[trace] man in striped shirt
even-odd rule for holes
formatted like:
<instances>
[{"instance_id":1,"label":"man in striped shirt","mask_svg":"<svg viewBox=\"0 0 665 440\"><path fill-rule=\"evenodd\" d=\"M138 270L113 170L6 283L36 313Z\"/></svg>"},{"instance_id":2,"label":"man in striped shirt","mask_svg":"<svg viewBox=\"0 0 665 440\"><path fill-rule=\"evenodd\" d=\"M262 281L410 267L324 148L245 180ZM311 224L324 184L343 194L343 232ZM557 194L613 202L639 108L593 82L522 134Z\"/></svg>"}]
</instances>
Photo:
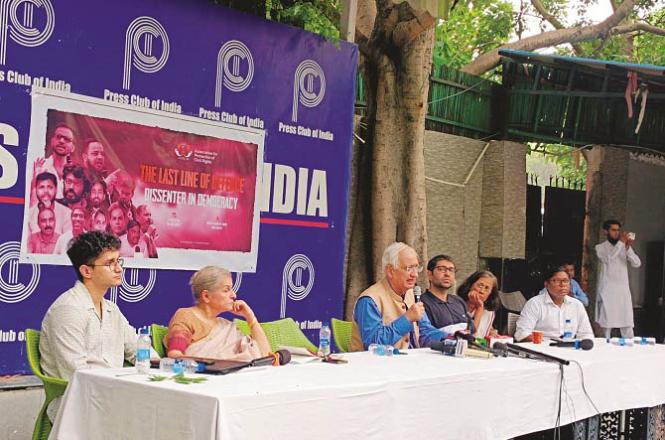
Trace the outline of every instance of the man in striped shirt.
<instances>
[{"instance_id":1,"label":"man in striped shirt","mask_svg":"<svg viewBox=\"0 0 665 440\"><path fill-rule=\"evenodd\" d=\"M109 288L120 285L122 281L123 259L119 257L120 240L113 235L97 231L80 234L73 242L67 252L79 279L73 287L60 295L48 310L43 320L40 340L41 368L46 375L70 380L75 370L85 368L121 368L125 359L134 362L137 337L136 332L116 305L104 297ZM48 415L53 420L59 404L58 399L49 406Z\"/></svg>"}]
</instances>

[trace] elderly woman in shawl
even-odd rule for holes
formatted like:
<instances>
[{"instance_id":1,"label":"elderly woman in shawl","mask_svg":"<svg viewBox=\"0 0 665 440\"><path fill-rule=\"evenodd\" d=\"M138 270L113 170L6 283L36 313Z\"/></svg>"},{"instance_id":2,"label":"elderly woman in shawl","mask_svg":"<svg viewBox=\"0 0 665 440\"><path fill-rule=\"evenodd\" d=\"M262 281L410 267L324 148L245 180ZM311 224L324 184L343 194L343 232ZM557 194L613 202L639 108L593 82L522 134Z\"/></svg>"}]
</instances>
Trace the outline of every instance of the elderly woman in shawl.
<instances>
[{"instance_id":1,"label":"elderly woman in shawl","mask_svg":"<svg viewBox=\"0 0 665 440\"><path fill-rule=\"evenodd\" d=\"M499 335L497 331L493 326L493 324L497 310L500 306L500 300L498 290L498 281L494 274L488 271L477 271L468 277L461 286L457 289L457 295L466 301L469 313L473 318L476 332L473 336L482 338Z\"/></svg>"},{"instance_id":2,"label":"elderly woman in shawl","mask_svg":"<svg viewBox=\"0 0 665 440\"><path fill-rule=\"evenodd\" d=\"M194 274L189 282L196 305L178 309L169 324L168 333L164 340L169 357L194 356L221 359L229 359L246 361L268 355L270 348L269 342L254 313L246 302L236 299L231 274L228 270L214 266L206 266ZM231 321L216 316L224 312L230 312L245 319L251 332L251 336L244 336Z\"/></svg>"}]
</instances>

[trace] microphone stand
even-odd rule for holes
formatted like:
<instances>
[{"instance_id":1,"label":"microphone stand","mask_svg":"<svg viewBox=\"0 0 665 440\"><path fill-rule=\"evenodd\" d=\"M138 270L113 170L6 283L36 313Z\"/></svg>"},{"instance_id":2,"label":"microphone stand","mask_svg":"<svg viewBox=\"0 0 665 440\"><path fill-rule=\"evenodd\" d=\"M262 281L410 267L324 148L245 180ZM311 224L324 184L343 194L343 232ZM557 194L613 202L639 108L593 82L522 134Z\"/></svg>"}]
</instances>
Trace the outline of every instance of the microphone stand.
<instances>
[{"instance_id":1,"label":"microphone stand","mask_svg":"<svg viewBox=\"0 0 665 440\"><path fill-rule=\"evenodd\" d=\"M512 351L520 353L524 353L526 357L533 359L541 360L549 362L554 362L563 365L569 365L571 361L554 356L534 350L514 344L506 343L506 347Z\"/></svg>"}]
</instances>

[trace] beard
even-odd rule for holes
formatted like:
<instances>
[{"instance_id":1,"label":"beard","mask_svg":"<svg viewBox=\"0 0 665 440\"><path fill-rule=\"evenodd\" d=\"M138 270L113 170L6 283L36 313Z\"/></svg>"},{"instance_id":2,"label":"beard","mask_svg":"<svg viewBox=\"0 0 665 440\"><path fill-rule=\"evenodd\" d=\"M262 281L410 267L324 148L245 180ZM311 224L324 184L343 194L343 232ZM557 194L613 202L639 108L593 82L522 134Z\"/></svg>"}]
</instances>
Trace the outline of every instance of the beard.
<instances>
[{"instance_id":1,"label":"beard","mask_svg":"<svg viewBox=\"0 0 665 440\"><path fill-rule=\"evenodd\" d=\"M444 285L449 283L448 282L434 281L432 281L432 285L438 288L439 289L446 290L451 289L454 284L454 282L449 282L451 283L448 285Z\"/></svg>"},{"instance_id":2,"label":"beard","mask_svg":"<svg viewBox=\"0 0 665 440\"><path fill-rule=\"evenodd\" d=\"M80 195L75 192L75 191L71 190L67 190L63 196L66 201L71 204L71 203L75 203L81 200L82 196L82 194Z\"/></svg>"},{"instance_id":3,"label":"beard","mask_svg":"<svg viewBox=\"0 0 665 440\"><path fill-rule=\"evenodd\" d=\"M614 239L610 236L608 234L607 239L612 245L616 245L618 243L619 239Z\"/></svg>"}]
</instances>

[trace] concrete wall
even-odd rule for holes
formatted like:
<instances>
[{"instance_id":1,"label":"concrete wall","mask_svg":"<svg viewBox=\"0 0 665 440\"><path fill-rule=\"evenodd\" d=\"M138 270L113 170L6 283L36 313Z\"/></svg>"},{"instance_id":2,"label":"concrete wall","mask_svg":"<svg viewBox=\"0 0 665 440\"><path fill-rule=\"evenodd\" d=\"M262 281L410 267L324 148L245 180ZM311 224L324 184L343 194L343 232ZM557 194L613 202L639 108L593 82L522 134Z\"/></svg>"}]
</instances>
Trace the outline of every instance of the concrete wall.
<instances>
[{"instance_id":1,"label":"concrete wall","mask_svg":"<svg viewBox=\"0 0 665 440\"><path fill-rule=\"evenodd\" d=\"M428 211L428 245L429 257L442 253L451 255L456 261L459 271L457 275L458 283L477 270L479 255L509 258L523 258L525 242L525 216L526 198L525 157L526 149L524 145L508 142L491 142L485 150L487 142L431 131L425 131L425 164ZM487 247L486 255L479 254L479 248Z\"/></svg>"},{"instance_id":2,"label":"concrete wall","mask_svg":"<svg viewBox=\"0 0 665 440\"><path fill-rule=\"evenodd\" d=\"M526 220L526 146L515 142L502 141L491 143L484 159L483 170L483 188L479 256L487 258L525 258Z\"/></svg>"},{"instance_id":3,"label":"concrete wall","mask_svg":"<svg viewBox=\"0 0 665 440\"><path fill-rule=\"evenodd\" d=\"M643 261L642 267L635 269L629 267L629 278L634 307L643 307L646 295L645 284L647 276L645 264L647 243L651 241L665 241L665 161L651 158L612 147L594 147L593 152L586 154L591 169L596 170L587 180L587 210L589 214L587 228L588 243L586 248L589 253L588 264L589 293L595 300L595 287L597 283L598 262L594 252L594 246L606 239L602 226L604 220L612 218L622 222L625 230L636 232L637 236L634 248Z\"/></svg>"},{"instance_id":4,"label":"concrete wall","mask_svg":"<svg viewBox=\"0 0 665 440\"><path fill-rule=\"evenodd\" d=\"M478 166L465 187L464 182L487 142L431 131L425 131L425 165L427 200L428 251L431 257L438 254L447 254L455 258L459 272L457 279L461 280L476 270L478 258L478 249L482 188L482 162Z\"/></svg>"},{"instance_id":5,"label":"concrete wall","mask_svg":"<svg viewBox=\"0 0 665 440\"><path fill-rule=\"evenodd\" d=\"M627 189L625 229L635 232L637 236L634 245L634 249L641 258L643 263L642 267L631 271L630 285L633 296L633 304L637 306L643 306L646 298L646 273L645 262L648 241L665 241L665 163L658 165L639 160L641 156L632 155L633 158L628 161L627 180Z\"/></svg>"}]
</instances>

